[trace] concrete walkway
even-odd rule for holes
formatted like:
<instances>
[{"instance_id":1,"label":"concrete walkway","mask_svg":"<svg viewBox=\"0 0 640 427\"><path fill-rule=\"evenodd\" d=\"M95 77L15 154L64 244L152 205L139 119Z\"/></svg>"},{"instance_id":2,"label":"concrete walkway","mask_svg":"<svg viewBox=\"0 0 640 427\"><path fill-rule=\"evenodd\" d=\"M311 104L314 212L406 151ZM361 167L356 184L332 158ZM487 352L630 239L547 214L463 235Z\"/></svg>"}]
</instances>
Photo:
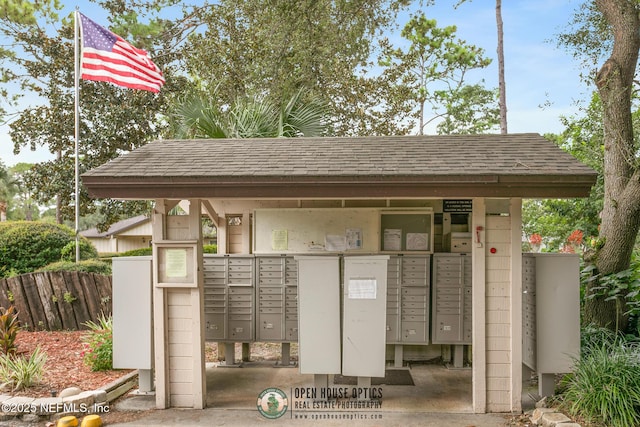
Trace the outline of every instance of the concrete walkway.
<instances>
[{"instance_id":1,"label":"concrete walkway","mask_svg":"<svg viewBox=\"0 0 640 427\"><path fill-rule=\"evenodd\" d=\"M154 410L136 421L124 424L109 424L123 426L251 426L273 425L306 426L367 426L486 427L507 426L510 416L503 414L472 414L471 370L450 370L443 366L426 364L412 366L410 370L414 385L371 385L378 392L382 392L381 407L356 409L340 407L341 402L348 403L359 400L351 398L333 400L333 409L313 409L314 400L302 395L303 391L313 386L313 375L301 375L297 368L278 368L271 362L246 363L240 368L223 367L218 365L207 365L207 408L203 410L179 409ZM268 419L258 411L257 404L260 393L269 388L277 388L287 395L288 410L278 419ZM155 400L154 396L130 396L117 404L115 409L119 411L149 409L154 407ZM329 384L329 387L340 388L350 393L356 385Z\"/></svg>"},{"instance_id":2,"label":"concrete walkway","mask_svg":"<svg viewBox=\"0 0 640 427\"><path fill-rule=\"evenodd\" d=\"M379 426L394 427L496 427L509 425L507 416L498 414L465 414L383 411L378 413L378 418L374 419L356 418L335 420L329 419L308 419L292 418L290 414L286 414L282 417L274 420L265 418L259 414L257 410L240 410L208 408L204 410L178 410L174 409L153 411L147 416L131 423L121 424L110 424L110 426L147 426L220 426L237 427L260 426L324 426L328 427L339 426L360 426L375 427Z\"/></svg>"}]
</instances>

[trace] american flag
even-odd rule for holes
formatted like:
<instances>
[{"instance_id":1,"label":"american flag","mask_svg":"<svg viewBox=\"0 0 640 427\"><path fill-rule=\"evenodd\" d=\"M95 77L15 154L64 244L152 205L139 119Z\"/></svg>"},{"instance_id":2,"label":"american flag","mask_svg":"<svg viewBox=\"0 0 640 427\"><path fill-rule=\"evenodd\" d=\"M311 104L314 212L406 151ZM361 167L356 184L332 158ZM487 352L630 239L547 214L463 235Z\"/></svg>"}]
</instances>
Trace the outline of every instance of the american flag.
<instances>
[{"instance_id":1,"label":"american flag","mask_svg":"<svg viewBox=\"0 0 640 427\"><path fill-rule=\"evenodd\" d=\"M136 48L117 35L97 24L83 15L79 13L82 43L81 66L81 78L86 80L105 81L128 88L145 90L158 93L165 81L161 71L151 60L146 51Z\"/></svg>"}]
</instances>

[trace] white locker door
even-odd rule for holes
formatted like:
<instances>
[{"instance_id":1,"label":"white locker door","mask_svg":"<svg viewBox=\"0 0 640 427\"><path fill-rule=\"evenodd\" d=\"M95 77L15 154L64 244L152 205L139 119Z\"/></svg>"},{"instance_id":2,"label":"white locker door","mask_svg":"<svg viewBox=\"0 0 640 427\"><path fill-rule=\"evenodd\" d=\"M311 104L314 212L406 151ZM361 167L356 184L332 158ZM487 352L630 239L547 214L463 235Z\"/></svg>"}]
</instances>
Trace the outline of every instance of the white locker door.
<instances>
[{"instance_id":1,"label":"white locker door","mask_svg":"<svg viewBox=\"0 0 640 427\"><path fill-rule=\"evenodd\" d=\"M340 279L339 258L335 256L303 256L295 258L298 262L298 288L299 328L298 332L299 350L298 348L300 373L305 374L336 374L341 372L340 347Z\"/></svg>"},{"instance_id":2,"label":"white locker door","mask_svg":"<svg viewBox=\"0 0 640 427\"><path fill-rule=\"evenodd\" d=\"M344 258L345 265L344 270L343 362L342 375L364 377L384 377L385 373L386 310L387 284L387 270L388 256L354 256Z\"/></svg>"},{"instance_id":3,"label":"white locker door","mask_svg":"<svg viewBox=\"0 0 640 427\"><path fill-rule=\"evenodd\" d=\"M113 305L113 367L119 369L152 369L153 351L153 345L151 338L153 334L152 287L152 264L151 256L142 256L138 257L113 257L112 289Z\"/></svg>"}]
</instances>

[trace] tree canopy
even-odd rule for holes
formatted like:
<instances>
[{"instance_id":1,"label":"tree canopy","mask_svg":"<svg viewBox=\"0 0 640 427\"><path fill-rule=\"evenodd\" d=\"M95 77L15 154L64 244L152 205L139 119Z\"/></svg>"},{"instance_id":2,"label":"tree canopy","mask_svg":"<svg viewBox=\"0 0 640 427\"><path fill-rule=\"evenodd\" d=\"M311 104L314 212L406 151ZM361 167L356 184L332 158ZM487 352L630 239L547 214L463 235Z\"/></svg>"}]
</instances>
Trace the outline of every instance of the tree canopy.
<instances>
[{"instance_id":1,"label":"tree canopy","mask_svg":"<svg viewBox=\"0 0 640 427\"><path fill-rule=\"evenodd\" d=\"M444 86L429 88L431 107L439 103L437 117L444 117L439 133L482 132L496 124L495 91L483 87L482 82L468 82L462 78L469 69L489 64L481 50L453 36L454 28L440 28L420 14L409 20L403 34L413 45L412 50L427 55L431 47L425 38L435 32L442 35L430 66L416 69L415 53L403 52L383 39L384 32L397 26L398 14L414 3L409 0L363 0L336 2L329 0L222 1L211 3L158 0L143 3L133 0L96 0L96 4L109 15L109 23L98 22L136 46L145 49L164 72L166 83L159 94L125 89L100 82L80 81L80 163L82 172L155 139L177 136L174 119L177 107L194 98L220 117L239 104L284 106L301 92L305 103L324 105L323 133L340 136L414 133L415 106L424 101L424 91L388 67L380 74L376 58L382 53L397 63L405 73L428 73L429 79L447 82ZM3 4L0 34L12 47L0 52L1 117L9 118L15 151L45 147L57 158L34 166L23 182L34 201L43 205L57 199L61 220L74 217L73 143L73 22L59 0L48 0L34 3L17 0L7 0ZM83 190L80 197L82 217L100 211L103 227L115 220L149 210L148 203L89 199ZM447 65L446 78L441 69L431 70L443 59Z\"/></svg>"},{"instance_id":2,"label":"tree canopy","mask_svg":"<svg viewBox=\"0 0 640 427\"><path fill-rule=\"evenodd\" d=\"M467 75L470 70L488 67L491 60L484 56L484 50L456 37L456 26L438 27L436 20L430 19L423 13L418 13L412 17L400 33L410 44L405 50L390 45L388 39L382 40L382 53L379 63L383 68L380 81L388 95L380 100L381 120L404 125L407 132L417 127L417 133L423 134L427 125L434 121L441 120L437 127L439 133L482 133L495 127L499 123L496 91L485 89L481 83L467 84Z\"/></svg>"}]
</instances>

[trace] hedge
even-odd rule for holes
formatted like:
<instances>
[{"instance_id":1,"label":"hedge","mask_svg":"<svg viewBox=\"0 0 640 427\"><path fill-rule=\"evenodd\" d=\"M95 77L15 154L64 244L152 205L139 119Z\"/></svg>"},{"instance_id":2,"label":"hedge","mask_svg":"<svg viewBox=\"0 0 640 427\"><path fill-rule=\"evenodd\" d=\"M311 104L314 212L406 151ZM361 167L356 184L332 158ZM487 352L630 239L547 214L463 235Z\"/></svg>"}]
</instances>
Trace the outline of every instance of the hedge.
<instances>
[{"instance_id":1,"label":"hedge","mask_svg":"<svg viewBox=\"0 0 640 427\"><path fill-rule=\"evenodd\" d=\"M75 232L67 226L42 222L20 221L0 222L0 277L7 277L32 272L49 264L63 260L75 260ZM97 257L97 251L86 238L80 238L81 259L88 259Z\"/></svg>"}]
</instances>

